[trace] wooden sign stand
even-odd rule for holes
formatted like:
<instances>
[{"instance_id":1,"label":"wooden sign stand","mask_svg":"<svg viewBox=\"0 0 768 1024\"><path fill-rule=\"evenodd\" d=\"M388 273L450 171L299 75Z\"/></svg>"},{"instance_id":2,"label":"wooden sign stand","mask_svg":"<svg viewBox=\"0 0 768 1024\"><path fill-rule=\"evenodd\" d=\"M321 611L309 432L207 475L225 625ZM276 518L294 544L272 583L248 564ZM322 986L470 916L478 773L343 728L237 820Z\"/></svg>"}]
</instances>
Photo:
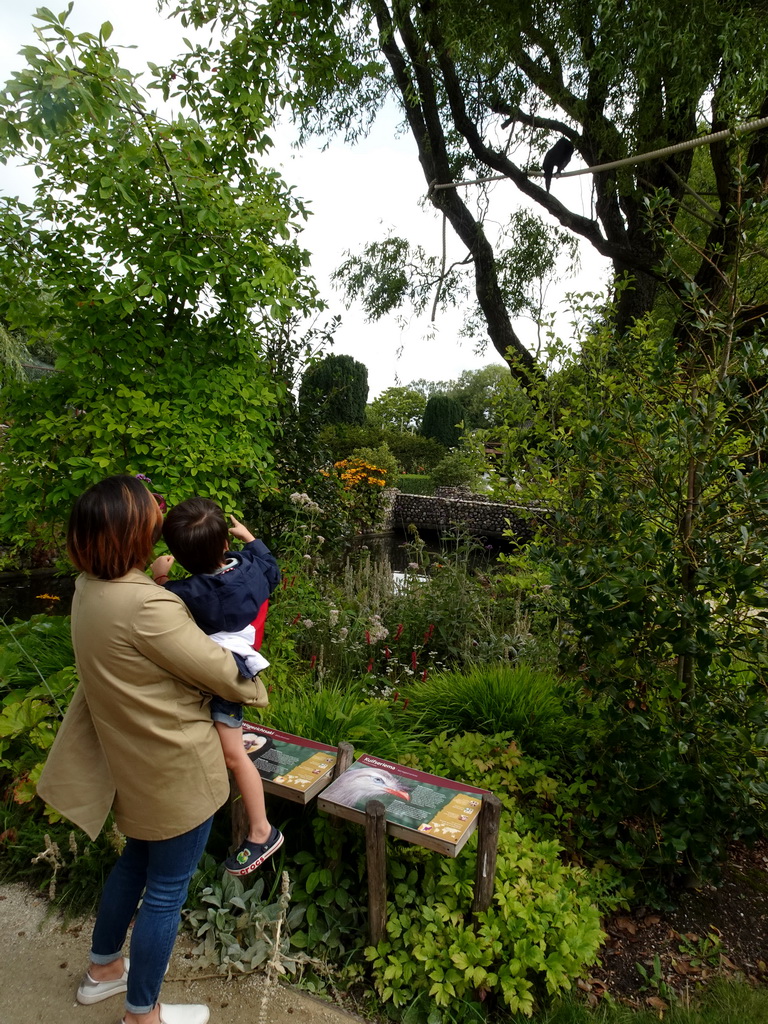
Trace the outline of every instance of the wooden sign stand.
<instances>
[{"instance_id":1,"label":"wooden sign stand","mask_svg":"<svg viewBox=\"0 0 768 1024\"><path fill-rule=\"evenodd\" d=\"M386 937L387 906L386 859L386 809L379 800L371 799L365 806L366 855L369 898L369 923L371 943L375 946ZM470 912L475 928L478 923L478 916L490 907L493 896L501 809L501 802L494 794L484 793L477 825L478 839L474 894ZM239 846L247 828L247 817L236 784L232 778L232 792L231 807L233 848ZM338 754L331 777L334 781L349 769L354 759L354 747L349 743L343 742L338 745ZM339 816L334 817L340 826L343 819Z\"/></svg>"},{"instance_id":2,"label":"wooden sign stand","mask_svg":"<svg viewBox=\"0 0 768 1024\"><path fill-rule=\"evenodd\" d=\"M475 927L478 927L477 915L489 908L493 897L501 808L501 802L494 794L487 794L483 799L478 824L477 858L474 891L471 913Z\"/></svg>"},{"instance_id":3,"label":"wooden sign stand","mask_svg":"<svg viewBox=\"0 0 768 1024\"><path fill-rule=\"evenodd\" d=\"M386 823L384 806L380 801L370 800L365 809L366 852L369 899L369 923L371 944L376 945L386 937L387 905L386 864ZM490 907L493 895L498 845L501 803L495 795L487 794L483 799L478 824L477 860L473 900L470 911L475 929L478 924L478 915Z\"/></svg>"},{"instance_id":4,"label":"wooden sign stand","mask_svg":"<svg viewBox=\"0 0 768 1024\"><path fill-rule=\"evenodd\" d=\"M387 907L386 864L386 822L384 804L377 800L370 800L365 807L366 856L369 898L369 924L371 943L375 946L386 937Z\"/></svg>"}]
</instances>

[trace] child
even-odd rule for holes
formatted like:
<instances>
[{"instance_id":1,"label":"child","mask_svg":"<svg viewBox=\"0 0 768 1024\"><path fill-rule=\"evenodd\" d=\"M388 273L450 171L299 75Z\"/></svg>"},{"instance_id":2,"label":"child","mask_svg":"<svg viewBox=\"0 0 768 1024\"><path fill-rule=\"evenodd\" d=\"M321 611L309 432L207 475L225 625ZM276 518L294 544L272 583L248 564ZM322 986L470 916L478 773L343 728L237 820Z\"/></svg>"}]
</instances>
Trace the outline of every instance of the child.
<instances>
[{"instance_id":1,"label":"child","mask_svg":"<svg viewBox=\"0 0 768 1024\"><path fill-rule=\"evenodd\" d=\"M269 664L255 648L260 645L268 598L281 578L277 563L265 545L254 537L246 527L230 516L232 527L228 529L221 509L211 500L195 496L171 508L164 521L163 536L172 555L157 558L150 567L155 582L166 587L184 601L197 624L218 643L232 650L242 674L250 679ZM283 835L267 820L263 786L259 773L245 751L242 730L243 715L242 706L214 696L211 701L211 713L222 744L226 763L237 781L249 821L249 830L245 841L225 862L226 871L234 875L246 875L255 870L277 851L283 842ZM184 580L168 582L168 572L175 559L192 575ZM229 552L229 533L246 544L241 552Z\"/></svg>"}]
</instances>

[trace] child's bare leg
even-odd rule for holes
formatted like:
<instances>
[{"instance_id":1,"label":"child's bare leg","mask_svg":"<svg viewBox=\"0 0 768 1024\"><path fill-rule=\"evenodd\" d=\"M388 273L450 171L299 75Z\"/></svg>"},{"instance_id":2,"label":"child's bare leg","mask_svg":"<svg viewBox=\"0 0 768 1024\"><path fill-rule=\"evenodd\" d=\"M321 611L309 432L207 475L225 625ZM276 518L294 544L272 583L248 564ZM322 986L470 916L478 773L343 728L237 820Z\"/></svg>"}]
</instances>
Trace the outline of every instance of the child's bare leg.
<instances>
[{"instance_id":1,"label":"child's bare leg","mask_svg":"<svg viewBox=\"0 0 768 1024\"><path fill-rule=\"evenodd\" d=\"M242 728L233 728L221 722L214 722L221 742L226 764L237 782L249 822L248 840L254 843L264 843L270 835L271 827L266 815L264 791L262 781L258 771L244 749Z\"/></svg>"}]
</instances>

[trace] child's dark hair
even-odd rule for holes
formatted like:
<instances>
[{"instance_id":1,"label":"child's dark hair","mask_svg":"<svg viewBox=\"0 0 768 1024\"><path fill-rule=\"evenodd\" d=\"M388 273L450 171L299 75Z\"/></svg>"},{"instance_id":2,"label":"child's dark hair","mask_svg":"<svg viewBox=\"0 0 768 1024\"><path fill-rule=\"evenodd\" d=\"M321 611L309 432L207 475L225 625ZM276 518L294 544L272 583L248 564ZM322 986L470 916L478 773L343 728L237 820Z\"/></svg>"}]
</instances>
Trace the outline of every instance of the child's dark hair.
<instances>
[{"instance_id":1,"label":"child's dark hair","mask_svg":"<svg viewBox=\"0 0 768 1024\"><path fill-rule=\"evenodd\" d=\"M213 573L221 564L228 545L229 531L222 511L216 503L207 498L193 497L174 506L166 515L163 526L163 536L172 555L190 573Z\"/></svg>"}]
</instances>

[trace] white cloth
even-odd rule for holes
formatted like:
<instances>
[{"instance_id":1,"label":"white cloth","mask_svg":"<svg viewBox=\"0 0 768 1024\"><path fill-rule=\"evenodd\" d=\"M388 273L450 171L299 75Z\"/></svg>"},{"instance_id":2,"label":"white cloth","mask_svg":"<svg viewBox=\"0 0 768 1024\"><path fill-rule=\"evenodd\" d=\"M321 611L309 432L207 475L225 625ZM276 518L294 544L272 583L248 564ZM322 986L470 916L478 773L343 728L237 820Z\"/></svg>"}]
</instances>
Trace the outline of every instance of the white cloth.
<instances>
[{"instance_id":1,"label":"white cloth","mask_svg":"<svg viewBox=\"0 0 768 1024\"><path fill-rule=\"evenodd\" d=\"M269 666L269 662L257 651L252 646L255 639L255 628L250 624L241 630L236 632L221 631L210 635L210 639L214 641L221 646L241 656L244 660L251 676L255 676Z\"/></svg>"}]
</instances>

